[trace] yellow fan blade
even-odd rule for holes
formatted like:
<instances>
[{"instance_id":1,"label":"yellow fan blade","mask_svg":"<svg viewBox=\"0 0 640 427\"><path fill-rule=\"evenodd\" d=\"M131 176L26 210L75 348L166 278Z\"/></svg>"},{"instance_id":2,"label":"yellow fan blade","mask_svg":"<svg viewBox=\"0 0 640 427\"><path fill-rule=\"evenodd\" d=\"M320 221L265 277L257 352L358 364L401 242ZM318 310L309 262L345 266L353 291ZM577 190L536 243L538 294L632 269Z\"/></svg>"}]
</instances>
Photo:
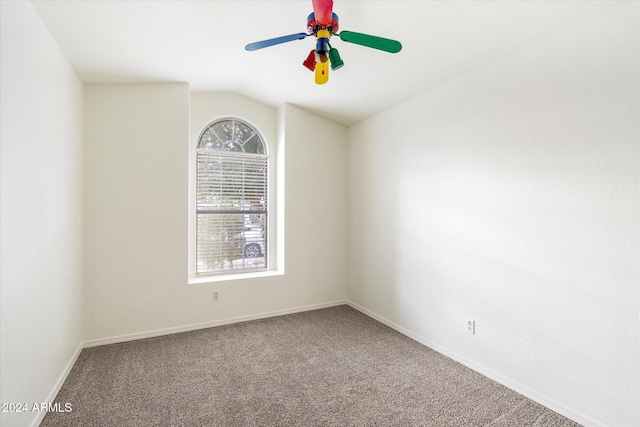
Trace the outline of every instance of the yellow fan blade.
<instances>
[{"instance_id":1,"label":"yellow fan blade","mask_svg":"<svg viewBox=\"0 0 640 427\"><path fill-rule=\"evenodd\" d=\"M315 69L315 83L319 85L324 84L328 82L329 74L329 66L328 62L317 62Z\"/></svg>"}]
</instances>

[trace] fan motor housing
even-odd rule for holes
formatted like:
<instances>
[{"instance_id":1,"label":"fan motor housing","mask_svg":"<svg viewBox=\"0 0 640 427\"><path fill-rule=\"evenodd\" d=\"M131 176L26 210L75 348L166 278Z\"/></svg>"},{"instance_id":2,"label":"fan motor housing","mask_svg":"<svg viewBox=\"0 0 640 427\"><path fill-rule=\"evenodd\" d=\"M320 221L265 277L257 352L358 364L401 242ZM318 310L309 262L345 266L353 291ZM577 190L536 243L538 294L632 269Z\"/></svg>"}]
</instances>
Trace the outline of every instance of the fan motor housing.
<instances>
[{"instance_id":1,"label":"fan motor housing","mask_svg":"<svg viewBox=\"0 0 640 427\"><path fill-rule=\"evenodd\" d=\"M315 19L315 14L312 12L307 19L307 33L315 35L318 29L322 29L323 27L319 25ZM332 20L329 26L325 27L332 33L337 33L339 29L339 20L338 16L334 13L332 13Z\"/></svg>"}]
</instances>

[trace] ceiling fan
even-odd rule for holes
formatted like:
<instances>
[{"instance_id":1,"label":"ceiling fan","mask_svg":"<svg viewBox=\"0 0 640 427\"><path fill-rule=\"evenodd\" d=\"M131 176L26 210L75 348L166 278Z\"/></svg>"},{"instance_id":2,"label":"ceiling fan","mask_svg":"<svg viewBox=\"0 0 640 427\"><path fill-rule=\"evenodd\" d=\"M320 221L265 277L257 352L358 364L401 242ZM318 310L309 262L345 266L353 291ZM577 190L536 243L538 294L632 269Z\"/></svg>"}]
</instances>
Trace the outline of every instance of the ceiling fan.
<instances>
[{"instance_id":1,"label":"ceiling fan","mask_svg":"<svg viewBox=\"0 0 640 427\"><path fill-rule=\"evenodd\" d=\"M339 18L332 10L334 0L312 0L313 12L307 17L307 33L297 33L251 43L245 46L245 50L252 51L275 45L297 40L301 40L309 36L316 36L316 48L312 50L303 62L304 66L315 73L315 83L320 85L328 82L329 70L329 63L333 71L341 68L344 64L336 48L332 47L329 41L332 36L337 36L343 41L360 45L392 53L397 53L403 48L399 41L351 31L343 31L339 33Z\"/></svg>"}]
</instances>

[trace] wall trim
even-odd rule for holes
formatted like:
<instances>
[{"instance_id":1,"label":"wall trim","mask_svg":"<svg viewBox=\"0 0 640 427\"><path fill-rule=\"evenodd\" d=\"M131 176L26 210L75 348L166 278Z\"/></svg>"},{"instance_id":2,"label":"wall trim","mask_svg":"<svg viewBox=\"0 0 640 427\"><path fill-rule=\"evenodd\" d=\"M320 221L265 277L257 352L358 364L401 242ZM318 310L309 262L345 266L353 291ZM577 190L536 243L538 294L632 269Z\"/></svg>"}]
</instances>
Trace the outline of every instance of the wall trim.
<instances>
[{"instance_id":1,"label":"wall trim","mask_svg":"<svg viewBox=\"0 0 640 427\"><path fill-rule=\"evenodd\" d=\"M605 425L561 403L554 399L539 393L507 377L471 360L433 342L417 334L412 331L393 322L380 315L353 302L347 299L347 305L372 318L390 327L398 332L439 353L462 364L467 367L497 382L522 395L578 423L587 427L605 427Z\"/></svg>"},{"instance_id":2,"label":"wall trim","mask_svg":"<svg viewBox=\"0 0 640 427\"><path fill-rule=\"evenodd\" d=\"M207 328L255 320L314 310L348 304L347 300L339 300L331 302L316 304L266 312L256 314L229 318L213 321L154 330L130 334L109 337L84 341L84 348L99 346L161 336Z\"/></svg>"},{"instance_id":3,"label":"wall trim","mask_svg":"<svg viewBox=\"0 0 640 427\"><path fill-rule=\"evenodd\" d=\"M84 342L81 341L78 345L62 372L55 383L51 391L43 403L53 403L57 395L62 387L68 376L72 368L75 364L80 354L84 347ZM32 427L38 427L48 412L44 411L42 412L37 412L37 415L34 419L30 425Z\"/></svg>"}]
</instances>

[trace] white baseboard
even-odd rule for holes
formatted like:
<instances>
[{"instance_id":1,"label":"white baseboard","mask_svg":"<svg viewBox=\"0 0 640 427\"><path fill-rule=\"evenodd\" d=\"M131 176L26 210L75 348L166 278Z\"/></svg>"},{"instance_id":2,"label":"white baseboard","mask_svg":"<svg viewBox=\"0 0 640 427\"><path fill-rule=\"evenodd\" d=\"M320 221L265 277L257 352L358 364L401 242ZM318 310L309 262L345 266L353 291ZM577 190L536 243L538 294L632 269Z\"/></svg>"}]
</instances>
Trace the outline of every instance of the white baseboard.
<instances>
[{"instance_id":1,"label":"white baseboard","mask_svg":"<svg viewBox=\"0 0 640 427\"><path fill-rule=\"evenodd\" d=\"M538 403L584 426L593 427L604 427L605 425L547 396L541 394L515 381L445 348L365 308L351 301L347 301L347 305L376 320L384 324L427 347L436 351L497 382Z\"/></svg>"},{"instance_id":2,"label":"white baseboard","mask_svg":"<svg viewBox=\"0 0 640 427\"><path fill-rule=\"evenodd\" d=\"M58 378L51 391L44 402L45 403L53 403L58 393L62 387L68 376L72 368L76 362L81 352L84 347L84 343L80 342L78 346L72 355L62 372ZM43 412L38 412L36 417L31 424L32 427L37 427L42 421L46 415L47 411L41 411Z\"/></svg>"},{"instance_id":3,"label":"white baseboard","mask_svg":"<svg viewBox=\"0 0 640 427\"><path fill-rule=\"evenodd\" d=\"M104 338L89 340L84 342L84 348L130 341L184 332L237 323L290 314L337 306L347 304L347 300L341 300L332 302L298 307L287 309L261 313L253 315L242 316L201 323L161 329Z\"/></svg>"}]
</instances>

